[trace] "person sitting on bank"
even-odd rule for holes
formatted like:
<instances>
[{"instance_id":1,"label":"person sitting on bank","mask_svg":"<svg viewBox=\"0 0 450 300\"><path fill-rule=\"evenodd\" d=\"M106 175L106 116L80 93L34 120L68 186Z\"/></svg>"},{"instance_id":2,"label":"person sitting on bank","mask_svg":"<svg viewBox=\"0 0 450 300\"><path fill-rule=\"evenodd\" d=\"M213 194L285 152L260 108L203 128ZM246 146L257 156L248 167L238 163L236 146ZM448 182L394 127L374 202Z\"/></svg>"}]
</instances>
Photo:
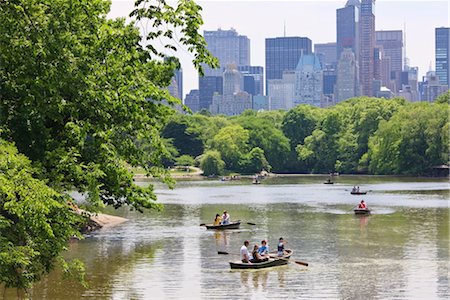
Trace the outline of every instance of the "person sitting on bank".
<instances>
[{"instance_id":1,"label":"person sitting on bank","mask_svg":"<svg viewBox=\"0 0 450 300\"><path fill-rule=\"evenodd\" d=\"M225 225L230 224L230 216L227 212L226 209L223 213L222 218L222 225Z\"/></svg>"},{"instance_id":2,"label":"person sitting on bank","mask_svg":"<svg viewBox=\"0 0 450 300\"><path fill-rule=\"evenodd\" d=\"M222 219L220 215L218 214L216 214L216 217L215 217L213 225L216 226L220 225L222 221Z\"/></svg>"},{"instance_id":3,"label":"person sitting on bank","mask_svg":"<svg viewBox=\"0 0 450 300\"><path fill-rule=\"evenodd\" d=\"M253 248L252 255L252 260L251 258L250 262L255 263L263 262L268 260L268 257L265 257L265 258L261 256L258 250L259 250L259 247L256 243Z\"/></svg>"},{"instance_id":4,"label":"person sitting on bank","mask_svg":"<svg viewBox=\"0 0 450 300\"><path fill-rule=\"evenodd\" d=\"M244 263L250 263L250 255L247 247L249 246L249 241L247 240L245 240L243 245L240 249L241 262L242 261Z\"/></svg>"},{"instance_id":5,"label":"person sitting on bank","mask_svg":"<svg viewBox=\"0 0 450 300\"><path fill-rule=\"evenodd\" d=\"M365 202L363 201L365 200L361 200L361 201L358 206L358 209L367 209L367 206Z\"/></svg>"},{"instance_id":6,"label":"person sitting on bank","mask_svg":"<svg viewBox=\"0 0 450 300\"><path fill-rule=\"evenodd\" d=\"M259 247L258 252L261 256L264 256L269 255L269 248L267 244L267 241L266 240L262 240L261 242L261 246Z\"/></svg>"},{"instance_id":7,"label":"person sitting on bank","mask_svg":"<svg viewBox=\"0 0 450 300\"><path fill-rule=\"evenodd\" d=\"M285 243L283 238L281 237L280 236L277 248L277 253L278 257L280 257L284 256L285 252L284 254L284 245Z\"/></svg>"}]
</instances>

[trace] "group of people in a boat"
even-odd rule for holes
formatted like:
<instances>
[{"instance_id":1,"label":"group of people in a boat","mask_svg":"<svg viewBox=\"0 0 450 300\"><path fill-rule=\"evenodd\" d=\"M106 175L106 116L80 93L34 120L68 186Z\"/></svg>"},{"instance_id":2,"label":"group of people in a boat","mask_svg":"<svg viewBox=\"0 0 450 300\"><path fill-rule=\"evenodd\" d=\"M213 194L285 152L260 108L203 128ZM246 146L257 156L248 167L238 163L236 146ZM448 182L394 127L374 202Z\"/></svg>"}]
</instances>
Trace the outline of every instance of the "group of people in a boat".
<instances>
[{"instance_id":1,"label":"group of people in a boat","mask_svg":"<svg viewBox=\"0 0 450 300\"><path fill-rule=\"evenodd\" d=\"M227 211L228 210L224 210L222 217L220 214L216 214L213 225L215 226L224 225L230 224L230 216Z\"/></svg>"},{"instance_id":2,"label":"group of people in a boat","mask_svg":"<svg viewBox=\"0 0 450 300\"><path fill-rule=\"evenodd\" d=\"M258 246L258 244L254 244L251 254L248 248L250 244L248 240L245 240L243 245L240 250L241 261L244 263L256 263L263 262L269 260L270 256L269 252L269 247L266 240L261 240L261 246ZM277 256L282 257L285 253L284 247L285 243L284 238L280 237L278 242L277 249Z\"/></svg>"},{"instance_id":3,"label":"group of people in a boat","mask_svg":"<svg viewBox=\"0 0 450 300\"><path fill-rule=\"evenodd\" d=\"M355 185L352 189L352 193L359 193L360 191L360 190L359 186L356 187Z\"/></svg>"}]
</instances>

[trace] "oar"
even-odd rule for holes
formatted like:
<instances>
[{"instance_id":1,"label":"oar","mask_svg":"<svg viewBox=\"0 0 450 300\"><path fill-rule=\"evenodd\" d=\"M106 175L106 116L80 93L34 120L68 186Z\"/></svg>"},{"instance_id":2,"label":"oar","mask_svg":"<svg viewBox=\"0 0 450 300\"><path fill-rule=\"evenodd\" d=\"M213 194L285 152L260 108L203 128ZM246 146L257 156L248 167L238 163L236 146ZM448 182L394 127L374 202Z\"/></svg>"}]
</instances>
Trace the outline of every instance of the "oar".
<instances>
[{"instance_id":1,"label":"oar","mask_svg":"<svg viewBox=\"0 0 450 300\"><path fill-rule=\"evenodd\" d=\"M306 266L310 265L308 263L296 260L291 260L288 258L281 257L275 256L270 256L269 254L269 257L276 259L280 259L288 261L293 261L297 264L305 266Z\"/></svg>"},{"instance_id":2,"label":"oar","mask_svg":"<svg viewBox=\"0 0 450 300\"><path fill-rule=\"evenodd\" d=\"M240 254L225 252L227 251L218 251L218 254L221 255L240 255Z\"/></svg>"},{"instance_id":3,"label":"oar","mask_svg":"<svg viewBox=\"0 0 450 300\"><path fill-rule=\"evenodd\" d=\"M256 225L256 224L251 222L247 222L248 225Z\"/></svg>"},{"instance_id":4,"label":"oar","mask_svg":"<svg viewBox=\"0 0 450 300\"><path fill-rule=\"evenodd\" d=\"M202 223L198 226L205 226L207 224L204 223Z\"/></svg>"}]
</instances>

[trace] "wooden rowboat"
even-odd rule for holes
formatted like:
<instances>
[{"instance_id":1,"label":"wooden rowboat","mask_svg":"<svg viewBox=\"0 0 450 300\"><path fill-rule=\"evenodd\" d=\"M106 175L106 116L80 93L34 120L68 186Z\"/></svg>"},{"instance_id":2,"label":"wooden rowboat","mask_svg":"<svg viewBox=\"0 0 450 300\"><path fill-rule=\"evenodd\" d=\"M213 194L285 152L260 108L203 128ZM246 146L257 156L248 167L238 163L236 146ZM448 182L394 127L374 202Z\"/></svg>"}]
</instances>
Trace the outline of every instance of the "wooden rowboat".
<instances>
[{"instance_id":1,"label":"wooden rowboat","mask_svg":"<svg viewBox=\"0 0 450 300\"><path fill-rule=\"evenodd\" d=\"M366 209L355 208L354 211L355 214L358 215L365 215L370 214L370 210L366 208Z\"/></svg>"},{"instance_id":2,"label":"wooden rowboat","mask_svg":"<svg viewBox=\"0 0 450 300\"><path fill-rule=\"evenodd\" d=\"M212 225L205 225L207 229L221 230L228 229L239 229L241 223L239 222L241 221L235 221L237 222L232 222L228 224L224 225L216 225L218 226Z\"/></svg>"},{"instance_id":3,"label":"wooden rowboat","mask_svg":"<svg viewBox=\"0 0 450 300\"><path fill-rule=\"evenodd\" d=\"M368 193L366 192L358 191L360 192L356 191L351 191L351 194L354 195L364 195Z\"/></svg>"},{"instance_id":4,"label":"wooden rowboat","mask_svg":"<svg viewBox=\"0 0 450 300\"><path fill-rule=\"evenodd\" d=\"M258 263L244 263L241 261L229 262L231 269L257 269L273 267L278 266L285 265L289 263L289 259L293 252L292 250L285 250L287 253L282 257L270 257L268 261L266 261Z\"/></svg>"}]
</instances>

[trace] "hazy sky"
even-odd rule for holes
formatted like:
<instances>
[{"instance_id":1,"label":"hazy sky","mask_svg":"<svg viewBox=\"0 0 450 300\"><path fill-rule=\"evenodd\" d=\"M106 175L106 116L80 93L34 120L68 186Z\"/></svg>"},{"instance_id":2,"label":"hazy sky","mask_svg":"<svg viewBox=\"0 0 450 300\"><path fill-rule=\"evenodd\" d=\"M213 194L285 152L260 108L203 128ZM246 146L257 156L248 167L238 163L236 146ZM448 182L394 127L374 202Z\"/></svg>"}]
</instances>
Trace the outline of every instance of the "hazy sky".
<instances>
[{"instance_id":1,"label":"hazy sky","mask_svg":"<svg viewBox=\"0 0 450 300\"><path fill-rule=\"evenodd\" d=\"M251 47L251 65L265 66L265 38L284 36L284 22L286 26L286 36L300 36L310 38L313 43L336 42L336 9L340 8L345 6L346 1L310 0L271 1L257 0L224 1L209 0L196 2L204 8L202 14L204 21L203 30L229 29L234 28L241 35L245 35L250 39ZM376 30L402 30L406 27L406 55L410 61L410 66L418 66L420 79L428 70L431 64L434 70L435 50L434 31L436 27L450 27L450 0L423 1L413 0L377 0L375 4L375 23ZM186 50L178 53L182 63L184 79L183 94L187 94L191 89L198 88L198 76L190 61L191 56ZM112 0L111 17L127 16L133 8L134 0Z\"/></svg>"}]
</instances>

